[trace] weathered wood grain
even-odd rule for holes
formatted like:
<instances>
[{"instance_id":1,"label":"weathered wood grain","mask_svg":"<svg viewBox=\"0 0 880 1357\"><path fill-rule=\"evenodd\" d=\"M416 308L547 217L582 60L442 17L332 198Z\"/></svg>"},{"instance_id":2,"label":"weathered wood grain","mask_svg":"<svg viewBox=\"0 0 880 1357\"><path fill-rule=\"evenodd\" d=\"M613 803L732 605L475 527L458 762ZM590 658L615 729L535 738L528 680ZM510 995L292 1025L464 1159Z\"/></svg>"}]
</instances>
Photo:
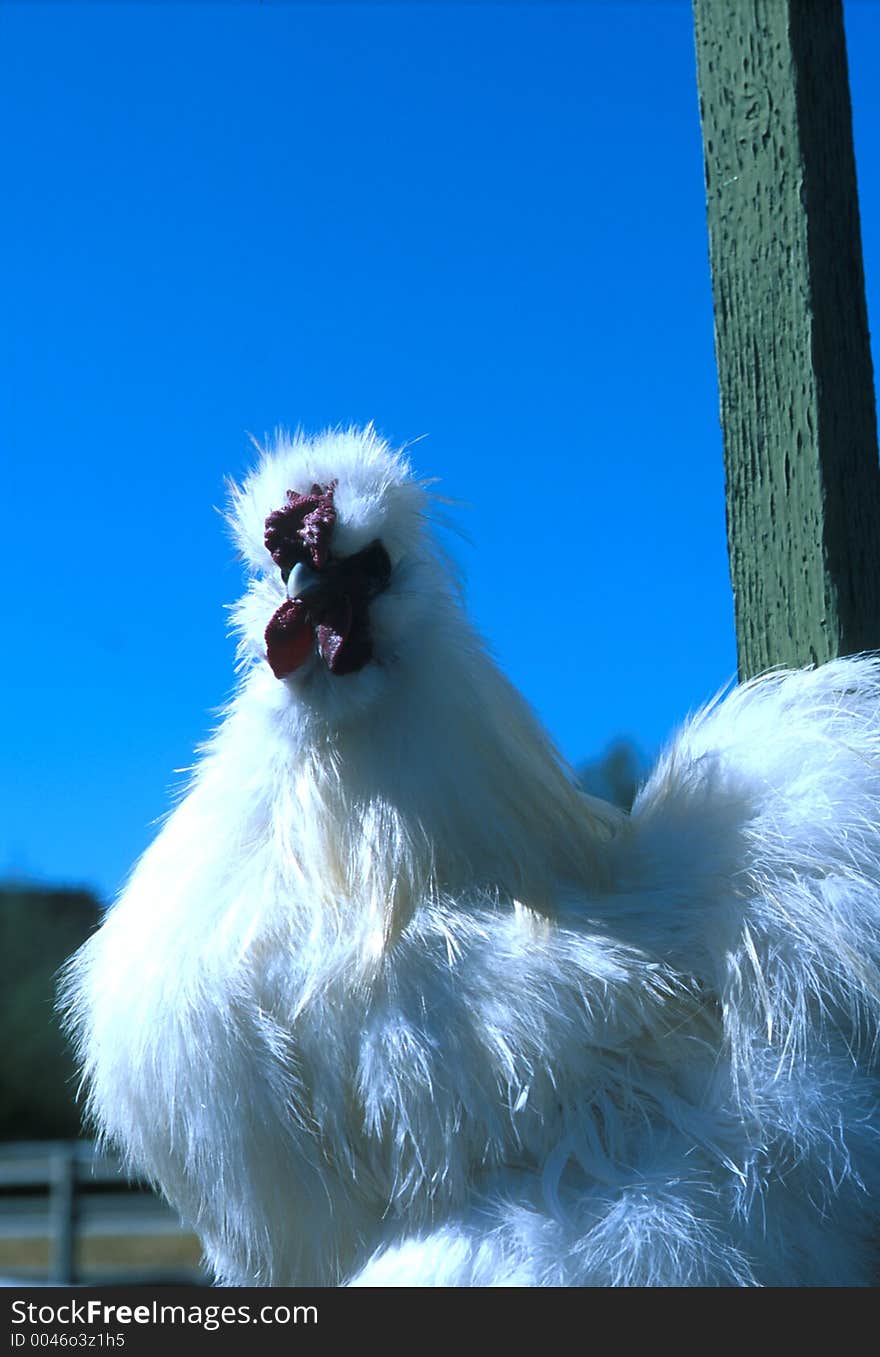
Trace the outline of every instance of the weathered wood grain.
<instances>
[{"instance_id":1,"label":"weathered wood grain","mask_svg":"<svg viewBox=\"0 0 880 1357\"><path fill-rule=\"evenodd\" d=\"M843 17L839 0L694 0L695 25L718 365L727 483L727 526L741 678L779 664L800 665L880 645L880 480L872 366L868 334Z\"/></svg>"}]
</instances>

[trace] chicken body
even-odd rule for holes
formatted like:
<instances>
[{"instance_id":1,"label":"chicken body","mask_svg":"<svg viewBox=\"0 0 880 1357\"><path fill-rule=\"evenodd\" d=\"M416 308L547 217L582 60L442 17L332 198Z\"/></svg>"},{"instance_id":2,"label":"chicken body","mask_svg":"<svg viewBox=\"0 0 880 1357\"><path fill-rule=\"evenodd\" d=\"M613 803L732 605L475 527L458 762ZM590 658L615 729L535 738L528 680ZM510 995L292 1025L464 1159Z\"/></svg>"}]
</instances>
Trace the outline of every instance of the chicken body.
<instances>
[{"instance_id":1,"label":"chicken body","mask_svg":"<svg viewBox=\"0 0 880 1357\"><path fill-rule=\"evenodd\" d=\"M70 963L64 989L97 1126L197 1229L218 1282L275 1285L850 1285L873 1282L880 1154L871 1049L877 1034L880 903L880 662L862 657L755 681L701 714L670 744L628 818L583 796L528 707L498 671L465 618L453 578L430 540L427 497L406 463L369 430L280 442L235 497L232 521L253 575L236 615L246 673L191 785L98 932Z\"/></svg>"}]
</instances>

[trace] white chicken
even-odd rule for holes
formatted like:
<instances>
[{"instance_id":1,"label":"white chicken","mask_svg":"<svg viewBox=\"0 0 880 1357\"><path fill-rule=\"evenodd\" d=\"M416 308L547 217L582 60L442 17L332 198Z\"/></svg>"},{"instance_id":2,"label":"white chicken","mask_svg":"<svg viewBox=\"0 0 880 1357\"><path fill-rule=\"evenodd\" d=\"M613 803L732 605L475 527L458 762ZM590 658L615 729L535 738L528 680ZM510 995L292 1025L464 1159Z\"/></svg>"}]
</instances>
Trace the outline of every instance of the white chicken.
<instances>
[{"instance_id":1,"label":"white chicken","mask_svg":"<svg viewBox=\"0 0 880 1357\"><path fill-rule=\"evenodd\" d=\"M431 498L408 464L370 429L280 440L233 497L231 520L252 577L234 615L244 664L241 686L177 806L99 930L69 963L64 994L97 1127L197 1230L218 1283L270 1285L853 1285L874 1282L879 1171L877 1085L870 1068L880 997L880 661L865 656L754 681L703 712L671 743L628 817L584 796L535 717L494 665L464 615L454 575L430 535Z\"/></svg>"}]
</instances>

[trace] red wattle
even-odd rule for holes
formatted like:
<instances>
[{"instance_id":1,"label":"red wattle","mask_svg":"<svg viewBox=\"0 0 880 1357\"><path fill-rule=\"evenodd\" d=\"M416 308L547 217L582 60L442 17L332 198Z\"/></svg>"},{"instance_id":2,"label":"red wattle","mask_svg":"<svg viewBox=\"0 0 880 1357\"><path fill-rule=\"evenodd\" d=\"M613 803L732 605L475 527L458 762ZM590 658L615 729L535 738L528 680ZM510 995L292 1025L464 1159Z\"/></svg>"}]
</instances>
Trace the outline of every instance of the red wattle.
<instances>
[{"instance_id":1,"label":"red wattle","mask_svg":"<svg viewBox=\"0 0 880 1357\"><path fill-rule=\"evenodd\" d=\"M305 604L300 599L290 599L281 605L270 620L265 633L268 662L276 678L280 679L294 672L304 663L314 648L315 632Z\"/></svg>"},{"instance_id":2,"label":"red wattle","mask_svg":"<svg viewBox=\"0 0 880 1357\"><path fill-rule=\"evenodd\" d=\"M320 653L331 673L338 673L343 657L343 651L351 629L353 612L351 601L346 595L336 600L332 608L323 610L317 630L317 642Z\"/></svg>"}]
</instances>

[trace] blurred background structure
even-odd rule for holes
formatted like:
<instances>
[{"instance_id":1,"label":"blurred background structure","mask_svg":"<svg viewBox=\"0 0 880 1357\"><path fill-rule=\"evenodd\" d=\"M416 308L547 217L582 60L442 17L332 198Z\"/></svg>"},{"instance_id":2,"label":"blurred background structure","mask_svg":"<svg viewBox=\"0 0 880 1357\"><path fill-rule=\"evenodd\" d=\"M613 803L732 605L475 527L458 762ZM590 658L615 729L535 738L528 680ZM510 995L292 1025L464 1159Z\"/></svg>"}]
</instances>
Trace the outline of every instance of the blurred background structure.
<instances>
[{"instance_id":1,"label":"blurred background structure","mask_svg":"<svg viewBox=\"0 0 880 1357\"><path fill-rule=\"evenodd\" d=\"M59 1282L188 1282L201 1280L198 1240L181 1228L175 1215L144 1186L127 1183L112 1155L100 1154L82 1135L73 1058L53 1010L57 969L98 923L101 905L88 891L10 885L0 888L0 1141L0 1277Z\"/></svg>"}]
</instances>

